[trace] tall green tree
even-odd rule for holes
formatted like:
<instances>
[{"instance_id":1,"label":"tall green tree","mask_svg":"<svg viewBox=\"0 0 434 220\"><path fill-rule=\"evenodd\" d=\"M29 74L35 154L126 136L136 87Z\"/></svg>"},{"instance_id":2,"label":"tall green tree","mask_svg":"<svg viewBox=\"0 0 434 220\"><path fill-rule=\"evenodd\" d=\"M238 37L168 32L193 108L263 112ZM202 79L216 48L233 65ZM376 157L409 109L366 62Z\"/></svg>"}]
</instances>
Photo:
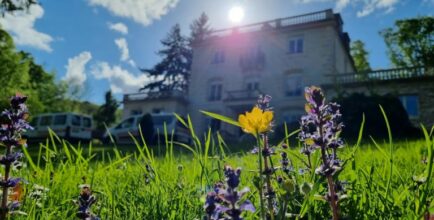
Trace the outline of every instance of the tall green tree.
<instances>
[{"instance_id":1,"label":"tall green tree","mask_svg":"<svg viewBox=\"0 0 434 220\"><path fill-rule=\"evenodd\" d=\"M190 31L191 29L190 38L190 44L204 40L205 38L209 36L209 35L212 30L210 27L209 23L209 19L205 12L202 12L202 13L199 18L195 19L190 25Z\"/></svg>"},{"instance_id":2,"label":"tall green tree","mask_svg":"<svg viewBox=\"0 0 434 220\"><path fill-rule=\"evenodd\" d=\"M380 32L384 39L388 48L388 54L393 65L400 67L423 66L430 67L430 68L434 67L434 17L430 16L421 17L396 21L394 28L388 28Z\"/></svg>"},{"instance_id":3,"label":"tall green tree","mask_svg":"<svg viewBox=\"0 0 434 220\"><path fill-rule=\"evenodd\" d=\"M109 126L110 125L116 121L116 112L119 106L119 104L112 94L110 90L105 93L105 103L101 105L94 116L94 120L96 121L96 128L100 130L105 130L105 125Z\"/></svg>"},{"instance_id":4,"label":"tall green tree","mask_svg":"<svg viewBox=\"0 0 434 220\"><path fill-rule=\"evenodd\" d=\"M55 77L54 73L46 72L43 67L35 62L31 54L21 51L22 61L28 63L28 67L29 80L27 83L26 89L36 94L33 94L37 96L38 100L41 104L40 112L57 112L66 111L64 103L66 91L67 87L63 84L55 82ZM28 97L31 99L32 99L32 97Z\"/></svg>"},{"instance_id":5,"label":"tall green tree","mask_svg":"<svg viewBox=\"0 0 434 220\"><path fill-rule=\"evenodd\" d=\"M13 42L12 37L5 31L0 28L0 80L1 84L0 89L0 107L2 111L8 104L8 98L17 92L24 92L26 82L28 82L29 78L28 69L29 71L29 66L27 62L22 62L23 58L21 54L16 52L15 46ZM28 104L31 106L31 103Z\"/></svg>"},{"instance_id":6,"label":"tall green tree","mask_svg":"<svg viewBox=\"0 0 434 220\"><path fill-rule=\"evenodd\" d=\"M369 58L369 53L365 48L365 44L360 40L355 40L351 45L351 54L353 58L357 72L364 72L371 71L371 68L368 60Z\"/></svg>"},{"instance_id":7,"label":"tall green tree","mask_svg":"<svg viewBox=\"0 0 434 220\"><path fill-rule=\"evenodd\" d=\"M28 106L32 114L37 114L43 112L55 112L65 110L63 102L64 102L63 96L65 93L65 89L60 84L56 83L54 74L46 72L41 65L36 64L32 56L28 53L17 51L10 35L5 31L0 28L0 80L1 84L0 89L0 109L4 109L8 104L8 98L16 93L22 93L28 96Z\"/></svg>"},{"instance_id":8,"label":"tall green tree","mask_svg":"<svg viewBox=\"0 0 434 220\"><path fill-rule=\"evenodd\" d=\"M151 69L142 69L142 71L150 77L154 79L154 81L144 86L141 90L150 91L158 91L162 92L167 91L179 91L186 92L188 88L188 82L190 73L191 59L191 51L189 47L187 38L181 35L181 29L178 23L172 27L166 38L161 41L163 48L158 53L163 59Z\"/></svg>"}]
</instances>

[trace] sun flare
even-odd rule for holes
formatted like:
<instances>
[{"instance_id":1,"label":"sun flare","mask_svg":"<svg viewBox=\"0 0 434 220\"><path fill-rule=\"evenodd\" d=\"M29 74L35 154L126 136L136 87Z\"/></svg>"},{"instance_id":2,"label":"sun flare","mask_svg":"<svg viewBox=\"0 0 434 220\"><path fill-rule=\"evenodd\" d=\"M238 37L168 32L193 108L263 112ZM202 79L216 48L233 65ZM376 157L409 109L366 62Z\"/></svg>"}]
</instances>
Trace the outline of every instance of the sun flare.
<instances>
[{"instance_id":1,"label":"sun flare","mask_svg":"<svg viewBox=\"0 0 434 220\"><path fill-rule=\"evenodd\" d=\"M238 6L235 6L231 8L229 12L229 20L234 23L239 23L243 20L244 16L244 9L242 7Z\"/></svg>"}]
</instances>

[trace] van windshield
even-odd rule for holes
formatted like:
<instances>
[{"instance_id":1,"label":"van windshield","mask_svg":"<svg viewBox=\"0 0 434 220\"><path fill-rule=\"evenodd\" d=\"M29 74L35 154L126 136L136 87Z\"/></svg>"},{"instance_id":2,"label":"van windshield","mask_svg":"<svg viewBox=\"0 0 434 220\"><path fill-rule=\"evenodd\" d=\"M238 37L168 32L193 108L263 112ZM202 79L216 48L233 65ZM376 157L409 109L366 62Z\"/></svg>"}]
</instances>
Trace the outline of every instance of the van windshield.
<instances>
[{"instance_id":1,"label":"van windshield","mask_svg":"<svg viewBox=\"0 0 434 220\"><path fill-rule=\"evenodd\" d=\"M54 125L62 125L66 124L66 115L56 115L54 118Z\"/></svg>"},{"instance_id":2,"label":"van windshield","mask_svg":"<svg viewBox=\"0 0 434 220\"><path fill-rule=\"evenodd\" d=\"M164 125L164 123L169 124L173 121L174 117L172 116L154 116L152 120L153 120L153 124L158 126L159 125Z\"/></svg>"},{"instance_id":3,"label":"van windshield","mask_svg":"<svg viewBox=\"0 0 434 220\"><path fill-rule=\"evenodd\" d=\"M50 126L52 122L52 116L43 116L42 118L41 116L40 125L43 126Z\"/></svg>"}]
</instances>

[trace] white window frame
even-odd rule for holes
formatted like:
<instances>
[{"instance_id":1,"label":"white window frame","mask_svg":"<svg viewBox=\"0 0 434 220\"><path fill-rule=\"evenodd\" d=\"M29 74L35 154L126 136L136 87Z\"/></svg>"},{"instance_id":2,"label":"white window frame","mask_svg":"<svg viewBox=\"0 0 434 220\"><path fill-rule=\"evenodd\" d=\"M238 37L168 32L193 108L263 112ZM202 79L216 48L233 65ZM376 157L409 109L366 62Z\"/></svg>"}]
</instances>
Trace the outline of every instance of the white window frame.
<instances>
[{"instance_id":1,"label":"white window frame","mask_svg":"<svg viewBox=\"0 0 434 220\"><path fill-rule=\"evenodd\" d=\"M288 53L291 54L302 54L304 51L304 38L302 37L293 37L289 39L288 44ZM301 46L300 44L301 42Z\"/></svg>"}]
</instances>

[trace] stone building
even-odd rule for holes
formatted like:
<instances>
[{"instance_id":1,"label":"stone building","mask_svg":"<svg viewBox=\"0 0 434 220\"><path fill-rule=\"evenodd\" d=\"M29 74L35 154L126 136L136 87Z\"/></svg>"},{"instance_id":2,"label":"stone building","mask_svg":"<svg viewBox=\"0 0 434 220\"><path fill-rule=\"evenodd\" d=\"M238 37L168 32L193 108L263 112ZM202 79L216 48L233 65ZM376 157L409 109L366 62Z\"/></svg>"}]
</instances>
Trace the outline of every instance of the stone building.
<instances>
[{"instance_id":1,"label":"stone building","mask_svg":"<svg viewBox=\"0 0 434 220\"><path fill-rule=\"evenodd\" d=\"M298 120L304 111L304 87L308 85L319 85L332 80L327 75L338 73L354 72L354 66L349 51L350 40L347 33L343 32L343 22L340 15L333 13L331 9L297 16L273 20L234 28L215 31L205 40L195 43L190 86L189 103L188 111L197 130L204 131L209 127L225 131L236 136L241 133L239 129L230 125L222 124L203 115L197 110L205 110L225 115L235 119L239 114L251 109L260 93L267 94L273 96L272 103L276 117L276 124Z\"/></svg>"},{"instance_id":2,"label":"stone building","mask_svg":"<svg viewBox=\"0 0 434 220\"><path fill-rule=\"evenodd\" d=\"M408 73L413 77L399 78L405 70L378 71L369 74L370 80L361 80L355 72L354 64L349 50L350 38L343 30L343 22L340 15L328 10L273 20L227 29L213 31L208 38L193 44L193 60L188 94L179 93L163 94L125 94L124 99L124 118L136 114L143 114L149 112L174 112L184 115L189 114L197 132L201 133L210 128L218 130L228 136L238 137L241 133L240 129L209 118L198 111L203 110L214 112L236 119L240 113L250 110L255 103L259 94L270 94L273 98L271 103L275 112L276 125L296 121L304 112L304 87L311 85L323 86L330 97L336 94L336 85L347 91L367 91L374 88L380 93L394 93L400 95L405 107L415 121L429 122L433 111L433 90L432 78ZM420 82L424 82L423 87L431 92L423 93L418 90Z\"/></svg>"},{"instance_id":3,"label":"stone building","mask_svg":"<svg viewBox=\"0 0 434 220\"><path fill-rule=\"evenodd\" d=\"M429 128L434 125L434 68L414 67L412 68L403 68L380 70L362 73L356 73L334 74L330 75L331 83L326 83L322 84L328 95L333 97L338 93L357 93L386 95L387 94L398 97L406 110L410 119L416 127L421 123Z\"/></svg>"}]
</instances>

